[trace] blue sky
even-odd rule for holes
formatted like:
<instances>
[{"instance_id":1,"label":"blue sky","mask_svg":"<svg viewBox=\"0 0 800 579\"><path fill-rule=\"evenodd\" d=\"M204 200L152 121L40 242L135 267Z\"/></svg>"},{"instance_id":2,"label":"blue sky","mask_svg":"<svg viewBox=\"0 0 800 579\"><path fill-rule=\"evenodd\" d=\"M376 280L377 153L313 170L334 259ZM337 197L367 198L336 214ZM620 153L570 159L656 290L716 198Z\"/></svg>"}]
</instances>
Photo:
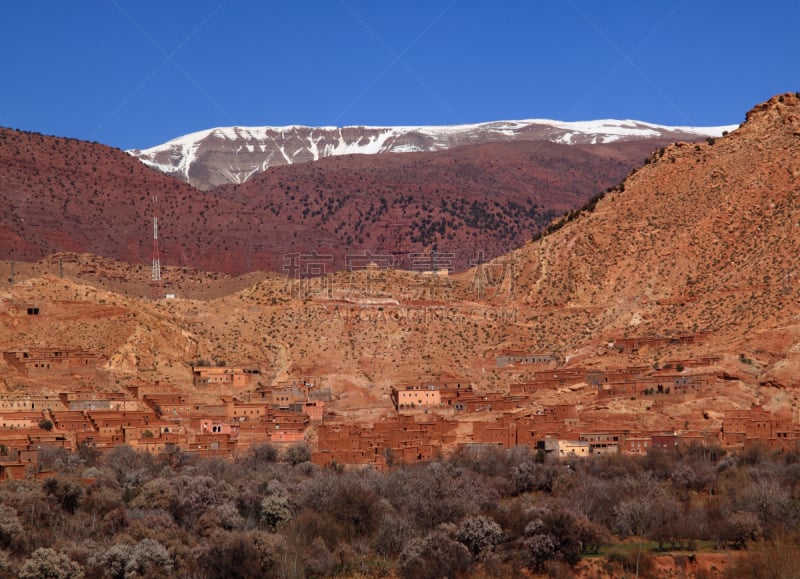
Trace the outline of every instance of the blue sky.
<instances>
[{"instance_id":1,"label":"blue sky","mask_svg":"<svg viewBox=\"0 0 800 579\"><path fill-rule=\"evenodd\" d=\"M0 0L0 125L105 143L119 148L148 147L186 133L221 125L386 125L453 124L505 119L548 118L575 120L630 118L671 125L717 125L741 123L747 109L777 93L800 90L800 0L749 2L734 0L633 1L537 0L514 1L432 0L421 1L341 0L254 2L213 0L173 1L88 0L84 2Z\"/></svg>"}]
</instances>

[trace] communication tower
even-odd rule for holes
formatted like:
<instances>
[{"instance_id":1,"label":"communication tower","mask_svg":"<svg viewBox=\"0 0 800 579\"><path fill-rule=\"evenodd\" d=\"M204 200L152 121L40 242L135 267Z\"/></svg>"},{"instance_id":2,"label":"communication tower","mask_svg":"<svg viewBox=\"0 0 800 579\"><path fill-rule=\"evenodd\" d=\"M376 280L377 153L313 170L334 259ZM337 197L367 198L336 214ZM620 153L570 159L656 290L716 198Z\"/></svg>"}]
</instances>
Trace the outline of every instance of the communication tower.
<instances>
[{"instance_id":1,"label":"communication tower","mask_svg":"<svg viewBox=\"0 0 800 579\"><path fill-rule=\"evenodd\" d=\"M151 297L153 301L163 299L164 296L159 254L158 239L158 225L156 212L157 202L157 196L153 195L153 248L152 265L151 288Z\"/></svg>"}]
</instances>

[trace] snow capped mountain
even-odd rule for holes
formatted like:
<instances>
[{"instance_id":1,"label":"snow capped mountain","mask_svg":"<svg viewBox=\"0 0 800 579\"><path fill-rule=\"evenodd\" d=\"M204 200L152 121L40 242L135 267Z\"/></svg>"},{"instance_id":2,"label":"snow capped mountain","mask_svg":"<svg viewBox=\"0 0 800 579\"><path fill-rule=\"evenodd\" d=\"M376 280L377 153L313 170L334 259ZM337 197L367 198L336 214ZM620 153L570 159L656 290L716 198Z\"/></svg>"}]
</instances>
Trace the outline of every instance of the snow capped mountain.
<instances>
[{"instance_id":1,"label":"snow capped mountain","mask_svg":"<svg viewBox=\"0 0 800 579\"><path fill-rule=\"evenodd\" d=\"M658 125L632 120L606 120L567 122L543 119L501 121L466 125L377 127L358 126L342 127L318 127L296 126L274 127L230 127L214 128L185 135L148 149L132 149L127 152L150 166L205 190L227 183L241 183L272 166L306 162L337 155L395 153L437 151L465 145L514 140L545 141L573 145L587 145L647 139L678 141L720 136L722 132L735 130L739 125L712 127L678 127Z\"/></svg>"}]
</instances>

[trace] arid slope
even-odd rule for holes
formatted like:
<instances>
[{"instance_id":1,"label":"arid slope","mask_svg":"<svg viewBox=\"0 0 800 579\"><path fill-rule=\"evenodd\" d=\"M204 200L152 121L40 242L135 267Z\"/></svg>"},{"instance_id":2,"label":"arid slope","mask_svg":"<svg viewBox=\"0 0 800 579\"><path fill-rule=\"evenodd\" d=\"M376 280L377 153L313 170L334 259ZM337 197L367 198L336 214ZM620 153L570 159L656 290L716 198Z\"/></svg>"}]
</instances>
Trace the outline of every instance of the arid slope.
<instances>
[{"instance_id":1,"label":"arid slope","mask_svg":"<svg viewBox=\"0 0 800 579\"><path fill-rule=\"evenodd\" d=\"M496 370L493 356L503 350L558 353L569 366L591 368L658 365L664 361L710 355L722 357L714 372L730 381L721 397L703 408L764 402L786 409L795 405L800 343L798 272L800 168L800 99L787 93L754 108L743 127L713 143L672 145L653 155L648 164L597 203L592 212L576 213L552 227L550 234L480 268L447 278L400 271L343 272L309 281L268 277L225 297L209 300L180 299L151 303L101 292L53 275L21 280L4 292L3 348L48 345L93 348L109 358L108 372L156 378L163 375L188 385L188 362L198 357L261 365L266 383L304 376L320 376L340 394L339 409L388 408L388 387L399 382L425 380L471 383L478 389L502 389L530 377L531 368ZM624 337L673 336L696 335L696 342L621 356L607 344ZM554 392L542 401L590 403L587 392ZM10 306L42 302L42 321L32 322ZM98 314L84 318L69 311L85 311L85 302L96 304ZM45 304L60 303L49 312ZM660 425L655 414L647 420Z\"/></svg>"}]
</instances>

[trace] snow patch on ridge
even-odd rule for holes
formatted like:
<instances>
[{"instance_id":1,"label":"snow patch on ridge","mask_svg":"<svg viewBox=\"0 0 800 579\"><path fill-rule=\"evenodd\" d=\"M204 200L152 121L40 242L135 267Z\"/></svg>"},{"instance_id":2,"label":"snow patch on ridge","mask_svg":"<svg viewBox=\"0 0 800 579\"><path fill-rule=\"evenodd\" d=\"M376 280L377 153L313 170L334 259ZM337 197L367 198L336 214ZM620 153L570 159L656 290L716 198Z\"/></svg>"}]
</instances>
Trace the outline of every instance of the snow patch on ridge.
<instances>
[{"instance_id":1,"label":"snow patch on ridge","mask_svg":"<svg viewBox=\"0 0 800 579\"><path fill-rule=\"evenodd\" d=\"M224 152L226 145L212 145L216 140L237 145L232 150L235 161L231 166L215 169L227 182L240 183L271 166L327 157L352 154L378 154L388 152L398 153L443 150L456 146L478 142L521 140L544 140L568 145L609 143L625 140L662 137L679 139L688 136L720 137L724 131L734 131L739 125L703 127L658 125L629 119L624 120L606 119L586 121L560 121L549 119L528 119L441 126L394 126L310 127L299 125L250 127L242 126L220 127L194 132L146 149L132 149L127 152L150 166L165 173L179 176L188 181L193 166L207 157L209 151ZM288 154L287 146L294 152Z\"/></svg>"}]
</instances>

